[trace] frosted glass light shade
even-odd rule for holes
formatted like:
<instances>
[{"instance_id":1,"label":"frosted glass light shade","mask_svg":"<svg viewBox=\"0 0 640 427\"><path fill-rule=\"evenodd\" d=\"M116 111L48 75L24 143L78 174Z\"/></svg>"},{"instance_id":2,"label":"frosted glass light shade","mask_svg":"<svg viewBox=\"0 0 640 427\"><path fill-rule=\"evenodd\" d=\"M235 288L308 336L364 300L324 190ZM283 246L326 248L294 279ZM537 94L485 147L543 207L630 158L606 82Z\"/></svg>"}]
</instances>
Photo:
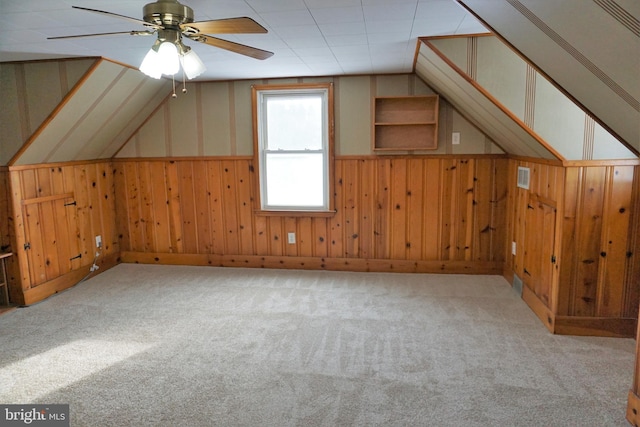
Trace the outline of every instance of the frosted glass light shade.
<instances>
[{"instance_id":1,"label":"frosted glass light shade","mask_svg":"<svg viewBox=\"0 0 640 427\"><path fill-rule=\"evenodd\" d=\"M179 70L180 66L180 62L177 48L175 44L170 42L164 42L160 44L157 53L162 74L168 75L172 75L176 74Z\"/></svg>"},{"instance_id":2,"label":"frosted glass light shade","mask_svg":"<svg viewBox=\"0 0 640 427\"><path fill-rule=\"evenodd\" d=\"M181 56L181 61L183 69L188 79L192 79L198 76L204 72L206 68L201 60L197 54L192 50L188 50L185 54Z\"/></svg>"},{"instance_id":3,"label":"frosted glass light shade","mask_svg":"<svg viewBox=\"0 0 640 427\"><path fill-rule=\"evenodd\" d=\"M152 48L151 48L143 60L140 67L140 71L149 76L155 79L160 79L162 74L160 60L158 53Z\"/></svg>"}]
</instances>

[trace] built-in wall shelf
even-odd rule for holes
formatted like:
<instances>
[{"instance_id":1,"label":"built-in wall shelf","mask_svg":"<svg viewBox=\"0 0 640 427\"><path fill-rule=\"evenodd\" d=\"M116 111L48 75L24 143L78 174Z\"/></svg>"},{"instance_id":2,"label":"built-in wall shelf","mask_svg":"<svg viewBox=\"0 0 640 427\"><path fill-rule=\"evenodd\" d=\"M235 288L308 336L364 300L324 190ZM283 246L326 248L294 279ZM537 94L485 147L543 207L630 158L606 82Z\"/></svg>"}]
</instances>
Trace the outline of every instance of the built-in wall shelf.
<instances>
[{"instance_id":1,"label":"built-in wall shelf","mask_svg":"<svg viewBox=\"0 0 640 427\"><path fill-rule=\"evenodd\" d=\"M438 111L439 99L438 95L422 96L382 97L375 97L373 104L373 133L372 150L378 152L387 151L432 150L437 148L438 124Z\"/></svg>"}]
</instances>

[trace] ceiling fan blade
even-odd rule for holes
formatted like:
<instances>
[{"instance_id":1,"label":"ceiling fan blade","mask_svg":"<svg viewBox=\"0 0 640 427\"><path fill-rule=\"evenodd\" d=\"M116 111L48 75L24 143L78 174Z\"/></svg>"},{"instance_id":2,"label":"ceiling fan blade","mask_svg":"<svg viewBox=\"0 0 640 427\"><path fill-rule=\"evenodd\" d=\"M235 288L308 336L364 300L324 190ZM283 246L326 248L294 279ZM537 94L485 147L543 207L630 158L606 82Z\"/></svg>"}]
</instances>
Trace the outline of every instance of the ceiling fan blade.
<instances>
[{"instance_id":1,"label":"ceiling fan blade","mask_svg":"<svg viewBox=\"0 0 640 427\"><path fill-rule=\"evenodd\" d=\"M130 17L110 12L94 9L76 6L72 6L72 8L83 10L99 14L105 15L122 19L126 20L156 29L164 29L164 27L159 25L153 24L145 21Z\"/></svg>"},{"instance_id":2,"label":"ceiling fan blade","mask_svg":"<svg viewBox=\"0 0 640 427\"><path fill-rule=\"evenodd\" d=\"M232 18L187 23L179 25L183 31L189 32L189 28L194 28L204 34L230 34L253 33L267 33L268 30L251 18L245 17L239 17L237 18Z\"/></svg>"},{"instance_id":3,"label":"ceiling fan blade","mask_svg":"<svg viewBox=\"0 0 640 427\"><path fill-rule=\"evenodd\" d=\"M252 47L221 39L215 37L200 35L188 37L193 40L230 51L236 53L251 57L256 59L263 60L273 56L272 52L267 51Z\"/></svg>"},{"instance_id":4,"label":"ceiling fan blade","mask_svg":"<svg viewBox=\"0 0 640 427\"><path fill-rule=\"evenodd\" d=\"M113 35L125 35L123 34L129 35L142 36L153 35L156 31L143 31L135 31L115 32L99 33L76 35L60 36L50 37L46 38L50 40L59 39L66 39L88 37L102 36Z\"/></svg>"}]
</instances>

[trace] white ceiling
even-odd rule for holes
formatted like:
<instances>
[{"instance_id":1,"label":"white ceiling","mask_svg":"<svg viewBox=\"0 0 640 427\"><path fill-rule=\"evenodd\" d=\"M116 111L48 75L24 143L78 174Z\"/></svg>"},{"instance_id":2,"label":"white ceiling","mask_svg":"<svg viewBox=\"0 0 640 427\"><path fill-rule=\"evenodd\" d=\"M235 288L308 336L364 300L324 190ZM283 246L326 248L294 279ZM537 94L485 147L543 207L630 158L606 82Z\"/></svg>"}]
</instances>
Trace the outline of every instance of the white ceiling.
<instances>
[{"instance_id":1,"label":"white ceiling","mask_svg":"<svg viewBox=\"0 0 640 427\"><path fill-rule=\"evenodd\" d=\"M487 31L478 21L452 0L184 0L180 2L193 8L196 21L243 16L251 17L268 29L268 34L219 36L225 39L275 52L274 56L262 62L199 43L188 41L205 63L207 70L198 80L238 79L278 77L397 73L412 72L417 37L424 36L480 33ZM142 19L142 7L151 0L0 0L0 62L78 56L100 56L137 67L156 37L136 37L128 35L94 37L66 40L46 40L51 36L137 30L145 29L128 21L74 9L70 5L102 10Z\"/></svg>"}]
</instances>

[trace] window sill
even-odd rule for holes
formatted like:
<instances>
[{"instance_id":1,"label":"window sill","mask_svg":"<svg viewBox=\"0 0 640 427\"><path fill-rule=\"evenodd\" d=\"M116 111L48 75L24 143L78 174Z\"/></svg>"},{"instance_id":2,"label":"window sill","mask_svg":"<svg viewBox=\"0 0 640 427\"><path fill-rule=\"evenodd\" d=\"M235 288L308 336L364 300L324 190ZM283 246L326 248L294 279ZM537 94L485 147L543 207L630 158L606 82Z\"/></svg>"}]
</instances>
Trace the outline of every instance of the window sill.
<instances>
[{"instance_id":1,"label":"window sill","mask_svg":"<svg viewBox=\"0 0 640 427\"><path fill-rule=\"evenodd\" d=\"M332 217L336 215L336 210L294 210L255 210L254 213L257 216L264 216L297 217Z\"/></svg>"}]
</instances>

